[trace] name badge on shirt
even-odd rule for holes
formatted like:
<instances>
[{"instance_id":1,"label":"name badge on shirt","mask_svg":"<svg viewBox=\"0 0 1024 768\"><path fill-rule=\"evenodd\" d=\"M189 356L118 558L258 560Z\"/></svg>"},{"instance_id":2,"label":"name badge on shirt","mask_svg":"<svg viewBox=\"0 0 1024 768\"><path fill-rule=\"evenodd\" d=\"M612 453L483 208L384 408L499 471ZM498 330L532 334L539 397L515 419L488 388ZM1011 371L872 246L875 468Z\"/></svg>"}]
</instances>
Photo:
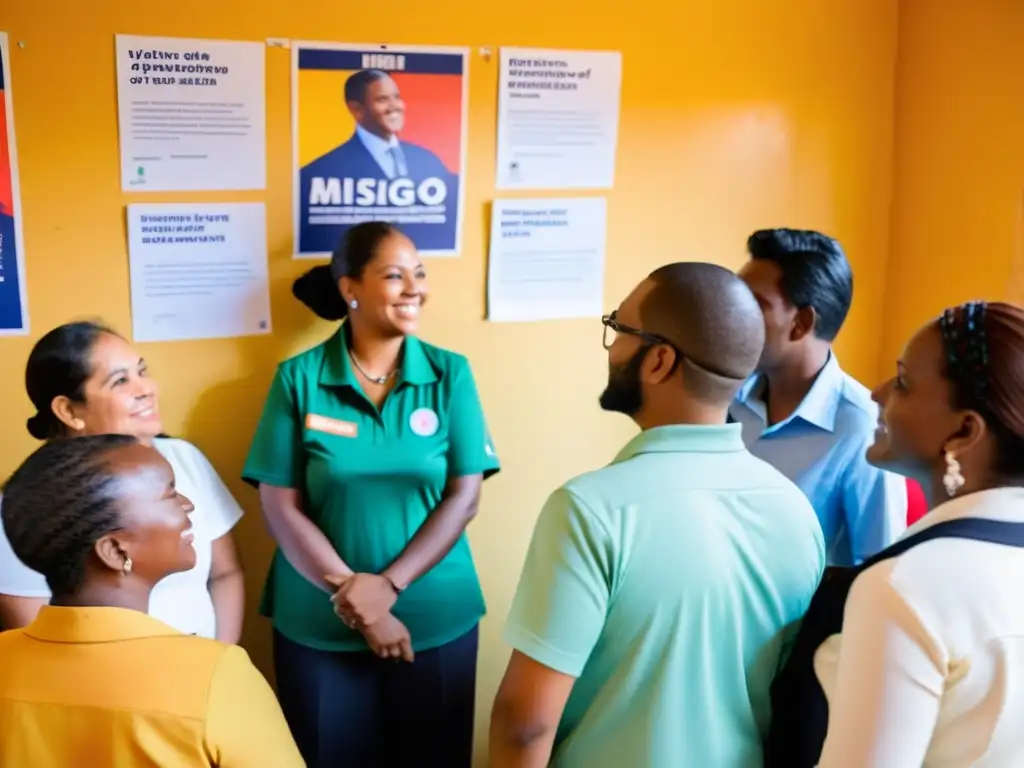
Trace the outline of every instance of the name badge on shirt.
<instances>
[{"instance_id":1,"label":"name badge on shirt","mask_svg":"<svg viewBox=\"0 0 1024 768\"><path fill-rule=\"evenodd\" d=\"M335 435L343 437L355 438L358 433L358 428L355 423L338 420L327 417L314 414L307 414L305 422L306 428L311 430Z\"/></svg>"}]
</instances>

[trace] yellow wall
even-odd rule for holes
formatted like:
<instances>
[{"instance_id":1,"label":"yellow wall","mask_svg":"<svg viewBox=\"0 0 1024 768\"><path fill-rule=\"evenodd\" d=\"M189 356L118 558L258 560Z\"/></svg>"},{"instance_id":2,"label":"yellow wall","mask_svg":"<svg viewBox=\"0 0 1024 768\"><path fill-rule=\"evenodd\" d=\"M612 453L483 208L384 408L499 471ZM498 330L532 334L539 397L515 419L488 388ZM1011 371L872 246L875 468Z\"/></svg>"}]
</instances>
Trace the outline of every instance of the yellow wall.
<instances>
[{"instance_id":1,"label":"yellow wall","mask_svg":"<svg viewBox=\"0 0 1024 768\"><path fill-rule=\"evenodd\" d=\"M1024 5L1018 0L903 0L900 5L895 138L895 194L892 223L893 235L885 310L886 324L882 349L881 371L891 371L902 346L915 329L946 306L975 298L1024 300L1024 92L1021 78L1024 68Z\"/></svg>"},{"instance_id":2,"label":"yellow wall","mask_svg":"<svg viewBox=\"0 0 1024 768\"><path fill-rule=\"evenodd\" d=\"M56 324L81 316L101 316L126 332L130 329L124 215L119 182L113 54L115 33L263 40L270 37L474 46L518 45L622 50L625 70L617 184L610 196L606 304L612 308L647 271L669 260L706 259L737 267L748 230L771 225L814 226L843 239L857 273L857 301L838 347L846 368L865 379L875 379L888 246L896 26L895 0L660 2L639 15L610 0L531 5L442 0L440 5L402 0L387 5L387 18L363 6L328 1L180 0L170 5L111 0L13 0L0 9L0 29L10 32L33 339ZM488 325L482 321L485 266L486 202L494 196L496 61L472 55L468 194L463 257L430 262L433 293L423 335L471 357L505 471L487 485L483 511L470 530L491 612L482 635L480 728L508 654L497 633L508 606L534 518L546 494L566 477L606 462L632 430L623 419L599 413L595 401L607 375L597 319L528 325ZM271 545L260 523L255 495L236 480L275 362L328 332L290 298L289 281L309 264L290 261L289 53L267 51L268 191L226 196L152 195L145 200L266 200L268 205L274 333L270 338L145 345L144 352L162 385L167 430L195 441L208 454L249 512L239 531L253 607ZM34 447L23 426L30 411L20 376L32 339L0 340L4 375L0 380L0 472L8 472ZM268 626L251 611L244 642L260 666L269 667Z\"/></svg>"}]
</instances>

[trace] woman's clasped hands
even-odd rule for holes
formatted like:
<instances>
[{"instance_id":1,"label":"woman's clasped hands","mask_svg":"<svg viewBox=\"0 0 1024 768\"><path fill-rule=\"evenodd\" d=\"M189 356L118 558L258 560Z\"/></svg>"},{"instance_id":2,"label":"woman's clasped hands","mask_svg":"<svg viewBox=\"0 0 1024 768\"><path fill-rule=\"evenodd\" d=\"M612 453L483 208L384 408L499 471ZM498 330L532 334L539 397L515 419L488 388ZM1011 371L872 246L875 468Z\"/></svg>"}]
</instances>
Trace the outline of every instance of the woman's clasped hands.
<instances>
[{"instance_id":1,"label":"woman's clasped hands","mask_svg":"<svg viewBox=\"0 0 1024 768\"><path fill-rule=\"evenodd\" d=\"M392 582L387 577L377 574L357 573L350 576L325 575L325 581L336 589L330 599L336 613L346 625L362 633L372 651L380 658L412 662L414 658L410 634L405 625L390 612L396 601L398 594Z\"/></svg>"}]
</instances>

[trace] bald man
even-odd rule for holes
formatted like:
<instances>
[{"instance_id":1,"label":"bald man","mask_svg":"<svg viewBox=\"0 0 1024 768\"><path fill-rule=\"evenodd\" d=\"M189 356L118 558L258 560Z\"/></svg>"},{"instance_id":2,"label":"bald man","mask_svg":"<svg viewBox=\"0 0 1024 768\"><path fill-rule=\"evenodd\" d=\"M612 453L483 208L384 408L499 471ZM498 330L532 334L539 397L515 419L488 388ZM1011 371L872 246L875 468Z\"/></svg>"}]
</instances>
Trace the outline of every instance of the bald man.
<instances>
[{"instance_id":1,"label":"bald man","mask_svg":"<svg viewBox=\"0 0 1024 768\"><path fill-rule=\"evenodd\" d=\"M805 612L826 564L822 533L810 503L796 485L745 449L739 424L726 424L728 405L758 362L764 342L763 316L751 291L732 272L712 264L680 263L657 269L604 320L610 379L600 401L602 408L631 417L641 430L609 466L571 480L550 497L539 517L504 635L514 650L494 705L490 740L492 768L679 768L745 768L762 765L762 740L769 723L769 688L793 625Z\"/></svg>"}]
</instances>

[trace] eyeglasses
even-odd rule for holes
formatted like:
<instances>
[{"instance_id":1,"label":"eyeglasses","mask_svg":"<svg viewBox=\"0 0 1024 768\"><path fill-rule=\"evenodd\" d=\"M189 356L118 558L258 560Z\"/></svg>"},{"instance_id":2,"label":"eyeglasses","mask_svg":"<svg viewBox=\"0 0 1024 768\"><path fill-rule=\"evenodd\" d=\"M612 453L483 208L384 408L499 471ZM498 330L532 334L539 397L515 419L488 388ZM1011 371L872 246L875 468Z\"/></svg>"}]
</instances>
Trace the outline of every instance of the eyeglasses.
<instances>
[{"instance_id":1,"label":"eyeglasses","mask_svg":"<svg viewBox=\"0 0 1024 768\"><path fill-rule=\"evenodd\" d=\"M722 371L717 367L698 362L688 355L684 354L675 344L662 335L648 332L619 323L616 318L616 312L613 311L610 315L605 315L601 318L603 326L603 346L607 351L615 341L616 334L623 334L635 336L652 345L657 344L664 344L671 348L676 354L676 358L673 363L672 370L684 359L695 366L722 378L735 379L734 375Z\"/></svg>"},{"instance_id":2,"label":"eyeglasses","mask_svg":"<svg viewBox=\"0 0 1024 768\"><path fill-rule=\"evenodd\" d=\"M616 311L610 314L602 316L603 332L602 346L607 350L611 347L615 340L616 334L633 335L651 344L666 344L675 349L674 345L667 339L660 335L651 333L619 323L616 318Z\"/></svg>"}]
</instances>

